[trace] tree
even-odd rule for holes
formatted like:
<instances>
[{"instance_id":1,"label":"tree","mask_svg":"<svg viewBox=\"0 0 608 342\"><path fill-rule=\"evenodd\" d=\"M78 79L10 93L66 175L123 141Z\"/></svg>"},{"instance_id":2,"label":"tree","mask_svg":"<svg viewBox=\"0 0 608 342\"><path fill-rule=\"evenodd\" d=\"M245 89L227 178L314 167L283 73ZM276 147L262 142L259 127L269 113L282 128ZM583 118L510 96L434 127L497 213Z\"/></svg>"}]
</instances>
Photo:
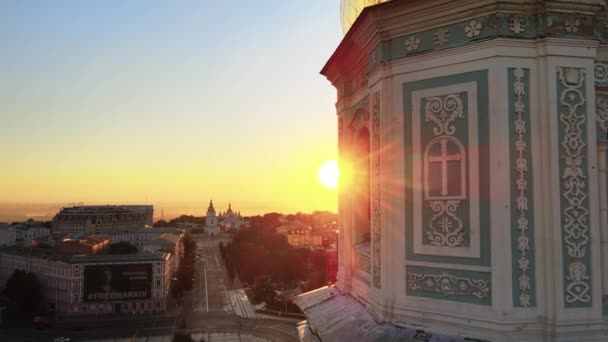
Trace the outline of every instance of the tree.
<instances>
[{"instance_id":1,"label":"tree","mask_svg":"<svg viewBox=\"0 0 608 342\"><path fill-rule=\"evenodd\" d=\"M113 243L109 245L108 254L134 254L138 252L137 247L128 242L125 241L121 242Z\"/></svg>"},{"instance_id":2,"label":"tree","mask_svg":"<svg viewBox=\"0 0 608 342\"><path fill-rule=\"evenodd\" d=\"M222 241L220 241L219 244L219 249L221 257L224 261L225 258L225 248Z\"/></svg>"},{"instance_id":3,"label":"tree","mask_svg":"<svg viewBox=\"0 0 608 342\"><path fill-rule=\"evenodd\" d=\"M24 312L29 313L36 313L40 308L43 298L42 286L39 280L34 273L22 271L23 270L15 270L13 274L7 282L3 293L7 296L12 303L16 304L16 306Z\"/></svg>"},{"instance_id":4,"label":"tree","mask_svg":"<svg viewBox=\"0 0 608 342\"><path fill-rule=\"evenodd\" d=\"M179 332L175 334L172 340L172 342L196 342L191 336L190 334L186 333L179 333Z\"/></svg>"},{"instance_id":5,"label":"tree","mask_svg":"<svg viewBox=\"0 0 608 342\"><path fill-rule=\"evenodd\" d=\"M176 274L177 281L176 281L174 289L174 294L178 296L185 291L191 290L193 285L192 283L192 279L194 275L194 266L196 251L196 242L190 233L186 232L181 240L181 242L183 249L183 253Z\"/></svg>"},{"instance_id":6,"label":"tree","mask_svg":"<svg viewBox=\"0 0 608 342\"><path fill-rule=\"evenodd\" d=\"M168 227L168 222L164 220L160 219L162 220L156 221L158 222L153 223L153 227Z\"/></svg>"}]
</instances>

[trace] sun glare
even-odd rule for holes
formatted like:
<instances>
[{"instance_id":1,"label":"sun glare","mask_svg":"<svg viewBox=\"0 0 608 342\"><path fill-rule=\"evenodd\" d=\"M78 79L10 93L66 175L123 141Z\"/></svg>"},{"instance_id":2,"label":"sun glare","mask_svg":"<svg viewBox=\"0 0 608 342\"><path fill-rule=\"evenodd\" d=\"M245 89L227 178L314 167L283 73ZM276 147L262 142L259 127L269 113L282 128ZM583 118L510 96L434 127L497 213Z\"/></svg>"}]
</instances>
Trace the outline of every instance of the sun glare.
<instances>
[{"instance_id":1,"label":"sun glare","mask_svg":"<svg viewBox=\"0 0 608 342\"><path fill-rule=\"evenodd\" d=\"M331 160L323 163L320 167L318 173L318 178L321 184L329 188L338 188L338 182L340 173L339 171L338 164L336 160Z\"/></svg>"}]
</instances>

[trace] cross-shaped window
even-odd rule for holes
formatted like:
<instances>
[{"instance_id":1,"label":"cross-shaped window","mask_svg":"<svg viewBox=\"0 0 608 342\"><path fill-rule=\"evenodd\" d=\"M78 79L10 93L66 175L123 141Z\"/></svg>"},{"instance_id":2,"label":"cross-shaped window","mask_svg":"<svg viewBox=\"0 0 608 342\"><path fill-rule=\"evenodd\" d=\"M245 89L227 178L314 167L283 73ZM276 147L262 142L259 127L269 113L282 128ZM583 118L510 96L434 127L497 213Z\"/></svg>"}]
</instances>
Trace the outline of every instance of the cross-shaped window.
<instances>
[{"instance_id":1,"label":"cross-shaped window","mask_svg":"<svg viewBox=\"0 0 608 342\"><path fill-rule=\"evenodd\" d=\"M425 170L424 175L424 185L426 197L430 199L435 198L452 198L457 199L466 197L465 179L466 175L464 149L459 141L453 137L447 136L441 136L433 140L428 146L425 152L424 165Z\"/></svg>"}]
</instances>

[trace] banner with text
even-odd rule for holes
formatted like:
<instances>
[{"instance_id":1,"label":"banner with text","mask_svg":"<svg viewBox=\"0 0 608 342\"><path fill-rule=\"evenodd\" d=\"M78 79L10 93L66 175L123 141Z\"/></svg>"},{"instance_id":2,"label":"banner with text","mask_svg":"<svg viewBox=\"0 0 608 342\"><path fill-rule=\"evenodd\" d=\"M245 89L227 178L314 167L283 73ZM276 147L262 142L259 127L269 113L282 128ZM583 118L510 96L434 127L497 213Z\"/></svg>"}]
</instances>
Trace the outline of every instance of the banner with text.
<instances>
[{"instance_id":1,"label":"banner with text","mask_svg":"<svg viewBox=\"0 0 608 342\"><path fill-rule=\"evenodd\" d=\"M86 265L84 271L84 301L112 301L127 300L148 299L151 297L152 275L152 264L149 263L145 264Z\"/></svg>"}]
</instances>

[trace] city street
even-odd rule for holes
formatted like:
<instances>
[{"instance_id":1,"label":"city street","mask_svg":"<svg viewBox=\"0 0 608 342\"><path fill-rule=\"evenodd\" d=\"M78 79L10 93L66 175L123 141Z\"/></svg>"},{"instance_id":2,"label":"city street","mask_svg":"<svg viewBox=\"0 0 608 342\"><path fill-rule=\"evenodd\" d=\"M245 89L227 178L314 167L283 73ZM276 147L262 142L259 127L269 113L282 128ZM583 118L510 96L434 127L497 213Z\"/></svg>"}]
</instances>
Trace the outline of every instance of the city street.
<instances>
[{"instance_id":1,"label":"city street","mask_svg":"<svg viewBox=\"0 0 608 342\"><path fill-rule=\"evenodd\" d=\"M226 284L228 281L218 246L220 241L225 244L231 240L226 237L205 237L197 241L197 252L195 280L193 287L194 305L194 311L199 312L233 312L233 310L225 305L229 302L226 299L227 293Z\"/></svg>"},{"instance_id":2,"label":"city street","mask_svg":"<svg viewBox=\"0 0 608 342\"><path fill-rule=\"evenodd\" d=\"M170 341L176 331L186 331L191 333L206 334L215 338L210 341L265 341L292 342L298 341L296 329L297 320L293 320L257 314L247 298L244 290L229 284L218 247L220 241L226 243L230 241L229 237L206 237L197 237L197 258L193 291L186 294L182 306L170 308L164 315L134 316L75 317L58 321L55 327L44 330L37 330L32 327L13 329L6 327L0 329L0 340L8 342L51 341L57 337L70 337L70 342L81 341Z\"/></svg>"}]
</instances>

